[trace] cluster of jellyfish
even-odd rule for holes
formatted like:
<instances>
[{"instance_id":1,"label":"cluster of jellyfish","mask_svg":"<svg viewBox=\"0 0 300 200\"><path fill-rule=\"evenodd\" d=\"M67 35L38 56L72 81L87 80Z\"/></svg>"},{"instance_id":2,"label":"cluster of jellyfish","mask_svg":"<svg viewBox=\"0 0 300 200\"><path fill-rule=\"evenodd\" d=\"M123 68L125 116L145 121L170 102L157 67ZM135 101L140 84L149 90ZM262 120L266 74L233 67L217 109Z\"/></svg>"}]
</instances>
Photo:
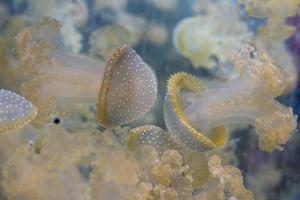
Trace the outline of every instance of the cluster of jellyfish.
<instances>
[{"instance_id":1,"label":"cluster of jellyfish","mask_svg":"<svg viewBox=\"0 0 300 200\"><path fill-rule=\"evenodd\" d=\"M185 72L178 72L171 75L168 80L162 109L165 127L161 127L151 124L145 124L131 129L127 125L144 117L160 99L158 95L159 81L153 69L131 48L144 33L132 24L128 25L127 29L119 25L111 26L103 30L97 30L92 35L92 39L99 46L92 48L91 54L99 52L105 59L79 54L81 36L76 31L76 27L83 26L88 14L84 1L72 1L77 6L66 15L63 4L53 1L52 4L59 4L62 9L49 9L49 16L55 12L56 18L44 17L35 24L22 28L15 36L15 53L20 64L20 72L22 78L18 92L0 88L0 163L1 177L0 198L12 200L126 200L171 199L194 200L251 200L256 196L244 183L242 173L236 166L222 163L222 149L231 144L230 135L237 126L249 126L254 127L258 143L257 147L264 152L284 151L285 146L297 129L297 118L292 109L280 103L277 98L294 90L297 79L294 66L284 55L276 60L276 53L285 51L282 42L294 32L281 19L295 15L299 10L299 1L288 0L286 12L282 11L282 16L275 20L274 14L277 10L278 0L268 0L264 8L257 0L238 0L250 16L268 20L268 26L260 28L256 38L248 29L232 6L226 1L202 1L200 6L194 8L195 15L182 20L174 27L172 42L178 54L188 59L195 68L201 68L219 70L216 65L229 63L236 68L233 78L226 74L221 84L208 84L195 75ZM62 126L57 126L52 123L54 118L58 116L56 123L66 119L66 127L70 118L74 117L74 113L80 113L91 121L88 127L81 128L75 131L69 131ZM133 17L124 12L125 1L98 1L97 6L107 6L118 11L120 22ZM152 25L154 35L147 33L146 37L156 44L160 44L167 39L165 27ZM164 11L172 11L179 2L172 0L164 1L148 0L151 4ZM115 44L109 43L108 37L117 37L121 40ZM41 6L34 1L30 1L29 10ZM77 126L82 121L74 119L70 126ZM13 65L6 60L0 56L1 64ZM222 7L228 18L223 18L219 11ZM272 31L282 29L281 35ZM74 33L72 40L67 36ZM94 115L90 117L91 107ZM1 39L0 52L3 49ZM137 18L136 23L141 24Z\"/></svg>"}]
</instances>

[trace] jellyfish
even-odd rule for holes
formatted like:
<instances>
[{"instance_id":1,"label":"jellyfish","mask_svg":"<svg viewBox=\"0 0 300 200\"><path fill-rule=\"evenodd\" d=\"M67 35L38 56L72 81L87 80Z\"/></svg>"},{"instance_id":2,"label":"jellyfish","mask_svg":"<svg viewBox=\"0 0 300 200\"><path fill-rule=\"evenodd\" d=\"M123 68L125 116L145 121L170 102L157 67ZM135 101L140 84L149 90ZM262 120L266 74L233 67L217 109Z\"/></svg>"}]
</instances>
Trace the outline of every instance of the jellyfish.
<instances>
[{"instance_id":1,"label":"jellyfish","mask_svg":"<svg viewBox=\"0 0 300 200\"><path fill-rule=\"evenodd\" d=\"M202 152L194 152L190 151L183 146L179 143L178 143L171 137L169 133L159 127L152 125L145 125L132 129L129 133L129 138L127 144L129 150L134 151L139 147L148 146L153 147L160 156L168 150L175 150L181 154L183 158L185 164L186 164L192 169L193 173L193 179L192 183L194 188L197 188L201 186L205 183L210 180L211 176L209 172L207 155Z\"/></svg>"},{"instance_id":2,"label":"jellyfish","mask_svg":"<svg viewBox=\"0 0 300 200\"><path fill-rule=\"evenodd\" d=\"M59 0L61 1L54 0L28 0L24 15L33 23L40 20L44 16L49 16L61 21L62 23L62 42L64 43L65 47L72 51L75 53L79 53L82 47L82 42L83 38L81 34L78 29L83 27L86 23L88 18L88 7L84 0Z\"/></svg>"},{"instance_id":3,"label":"jellyfish","mask_svg":"<svg viewBox=\"0 0 300 200\"><path fill-rule=\"evenodd\" d=\"M1 185L3 188L3 193L10 199L16 199L21 198L25 200L34 199L55 199L68 200L72 199L76 200L85 199L86 190L87 186L84 183L84 178L79 169L81 164L85 161L81 158L86 157L94 150L94 145L95 137L91 137L89 131L81 131L74 134L69 134L60 127L50 126L39 132L39 136L35 142L29 141L29 144L20 144L6 162L3 167Z\"/></svg>"},{"instance_id":4,"label":"jellyfish","mask_svg":"<svg viewBox=\"0 0 300 200\"><path fill-rule=\"evenodd\" d=\"M128 146L129 150L135 150L136 147L140 145L149 145L153 146L158 153L161 154L165 151L170 149L179 150L181 149L180 145L173 141L168 134L167 132L162 129L156 126L152 125L143 125L145 126L138 127L131 130L129 136L130 134L128 141Z\"/></svg>"},{"instance_id":5,"label":"jellyfish","mask_svg":"<svg viewBox=\"0 0 300 200\"><path fill-rule=\"evenodd\" d=\"M130 32L124 27L120 25L110 25L112 26L107 26L101 27L92 32L89 42L91 47L89 51L89 54L95 57L97 56L102 58L105 62L106 61L108 60L115 50L117 48L128 42L130 38Z\"/></svg>"},{"instance_id":6,"label":"jellyfish","mask_svg":"<svg viewBox=\"0 0 300 200\"><path fill-rule=\"evenodd\" d=\"M248 29L247 24L240 19L239 13L235 6L233 6L231 2L222 0L220 1L210 1L206 6L202 0L201 3L201 8L204 9L200 14L182 19L176 26L173 31L173 36L172 41L175 48L179 54L190 60L193 67L211 69L228 62L236 49L241 47L243 43L252 41L253 34Z\"/></svg>"},{"instance_id":7,"label":"jellyfish","mask_svg":"<svg viewBox=\"0 0 300 200\"><path fill-rule=\"evenodd\" d=\"M36 108L32 103L28 101L23 97L9 90L1 89L0 90L0 133L8 131L15 129L18 129L26 125L32 121L35 117L37 113L37 109Z\"/></svg>"},{"instance_id":8,"label":"jellyfish","mask_svg":"<svg viewBox=\"0 0 300 200\"><path fill-rule=\"evenodd\" d=\"M263 1L253 0L238 0L237 3L243 6L247 14L252 17L258 19L263 19L266 23L261 24L257 27L255 40L253 41L256 45L258 47L267 51L272 57L276 59L278 63L289 75L289 80L288 86L285 91L286 94L291 92L294 90L297 83L298 77L297 69L294 61L286 46L286 42L284 42L294 34L295 36L296 28L287 23L287 19L296 15L299 13L299 0L289 0L285 1L275 0L267 0Z\"/></svg>"},{"instance_id":9,"label":"jellyfish","mask_svg":"<svg viewBox=\"0 0 300 200\"><path fill-rule=\"evenodd\" d=\"M165 99L164 110L164 115L166 124L168 131L176 141L191 151L205 151L210 149L223 147L226 143L228 138L226 127L230 125L240 124L253 125L258 136L260 150L271 152L274 150L283 150L283 146L292 136L296 127L296 122L297 116L293 115L292 108L288 108L276 101L275 98L281 96L288 84L288 77L286 73L273 62L265 52L256 50L255 48L249 45L244 45L232 58L232 62L238 70L240 77L232 80L216 88L207 89L205 85L199 79L192 75L182 72L177 73L171 77L168 83L168 91Z\"/></svg>"},{"instance_id":10,"label":"jellyfish","mask_svg":"<svg viewBox=\"0 0 300 200\"><path fill-rule=\"evenodd\" d=\"M97 116L98 120L103 126L108 127L125 124L138 118L145 114L152 106L156 100L157 90L157 81L155 75L152 70L133 49L126 45L117 49L106 63L81 55L74 54L64 49L59 40L60 25L58 21L45 16L41 22L36 25L25 29L17 35L17 50L22 66L23 71L29 75L29 81L23 83L21 90L23 95L31 101L38 109L37 119L33 122L38 127L42 127L49 122L53 113L58 113L62 116L68 115L72 110L73 105L83 103L97 103Z\"/></svg>"},{"instance_id":11,"label":"jellyfish","mask_svg":"<svg viewBox=\"0 0 300 200\"><path fill-rule=\"evenodd\" d=\"M263 36L265 40L274 41L278 41L282 42L288 38L295 33L295 28L286 24L286 18L294 16L299 12L299 6L300 0L288 0L284 1L278 0L267 0L263 1L255 0L238 0L237 3L242 5L249 16L254 17L259 19L263 19L267 22L263 26L259 27L258 32L258 36Z\"/></svg>"}]
</instances>

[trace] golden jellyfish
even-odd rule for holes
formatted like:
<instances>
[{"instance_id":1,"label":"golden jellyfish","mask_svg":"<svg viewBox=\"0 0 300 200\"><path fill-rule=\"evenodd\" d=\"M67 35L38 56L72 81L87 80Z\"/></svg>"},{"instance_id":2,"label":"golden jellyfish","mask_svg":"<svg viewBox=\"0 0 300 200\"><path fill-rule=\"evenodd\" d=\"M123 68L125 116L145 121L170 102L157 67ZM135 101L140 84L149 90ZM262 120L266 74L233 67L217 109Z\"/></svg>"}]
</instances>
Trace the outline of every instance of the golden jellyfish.
<instances>
[{"instance_id":1,"label":"golden jellyfish","mask_svg":"<svg viewBox=\"0 0 300 200\"><path fill-rule=\"evenodd\" d=\"M17 35L17 50L23 69L31 78L29 81L24 83L22 87L22 92L33 104L37 106L39 111L36 119L33 123L38 127L43 127L51 118L51 114L58 112L63 116L69 113L68 107L81 103L98 103L98 120L103 126L108 127L125 124L138 118L145 114L152 106L156 100L157 90L157 81L154 73L150 67L145 63L135 51L126 45L119 48L115 51L108 62L106 63L81 55L77 55L67 51L59 42L60 22L45 16L41 22L34 26L25 29Z\"/></svg>"},{"instance_id":2,"label":"golden jellyfish","mask_svg":"<svg viewBox=\"0 0 300 200\"><path fill-rule=\"evenodd\" d=\"M2 132L9 131L11 130L20 128L26 125L32 121L35 117L37 113L37 110L33 104L25 99L25 98L19 95L14 92L8 90L0 89L0 133Z\"/></svg>"},{"instance_id":3,"label":"golden jellyfish","mask_svg":"<svg viewBox=\"0 0 300 200\"><path fill-rule=\"evenodd\" d=\"M192 169L193 173L193 182L192 180L193 187L198 188L206 182L210 180L211 176L208 169L208 163L207 156L202 152L192 152L184 148L181 144L176 142L171 136L171 134L156 126L152 125L145 125L132 129L129 134L128 145L129 150L133 151L137 148L143 146L150 146L154 148L159 155L163 155L166 151L175 150L181 154L183 158L184 163L188 165Z\"/></svg>"},{"instance_id":4,"label":"golden jellyfish","mask_svg":"<svg viewBox=\"0 0 300 200\"><path fill-rule=\"evenodd\" d=\"M249 189L245 188L243 179L241 171L237 168L233 166L229 165L222 165L220 157L216 155L211 155L208 160L208 165L209 171L212 175L211 181L206 184L203 189L194 199L205 199L209 200L224 199L228 199L233 200L237 199L244 200L254 200L254 195Z\"/></svg>"},{"instance_id":5,"label":"golden jellyfish","mask_svg":"<svg viewBox=\"0 0 300 200\"><path fill-rule=\"evenodd\" d=\"M266 21L265 26L259 27L258 32L258 36L263 36L265 40L279 41L283 41L288 38L297 30L293 27L286 24L286 19L289 17L293 17L299 13L299 8L300 0L288 0L284 1L278 0L263 0L265 1L257 0L238 0L237 3L242 5L249 16L254 17L260 19L265 19Z\"/></svg>"},{"instance_id":6,"label":"golden jellyfish","mask_svg":"<svg viewBox=\"0 0 300 200\"><path fill-rule=\"evenodd\" d=\"M31 23L35 23L40 20L44 16L48 16L56 19L62 22L62 42L66 48L76 53L80 52L82 47L83 37L78 29L82 28L86 24L88 17L89 11L88 6L84 0L58 0L60 1L54 0L28 0L26 5L25 14L27 19L31 21Z\"/></svg>"},{"instance_id":7,"label":"golden jellyfish","mask_svg":"<svg viewBox=\"0 0 300 200\"><path fill-rule=\"evenodd\" d=\"M128 142L128 146L129 150L135 150L136 147L140 145L148 145L153 146L158 153L161 154L165 151L171 149L180 150L181 148L179 144L178 144L170 138L169 133L168 133L162 129L156 126L150 125L143 125L145 126L138 127L131 130Z\"/></svg>"},{"instance_id":8,"label":"golden jellyfish","mask_svg":"<svg viewBox=\"0 0 300 200\"><path fill-rule=\"evenodd\" d=\"M230 58L236 49L240 48L244 43L252 41L253 34L249 30L246 23L240 18L238 9L230 1L222 0L208 3L206 6L202 0L200 4L204 10L200 13L194 16L184 18L178 22L173 31L172 43L179 54L190 60L191 63L194 68L203 68L210 69L226 63L230 61Z\"/></svg>"},{"instance_id":9,"label":"golden jellyfish","mask_svg":"<svg viewBox=\"0 0 300 200\"><path fill-rule=\"evenodd\" d=\"M164 112L166 125L169 131L176 140L188 149L195 151L201 151L224 146L228 138L226 126L236 124L249 124L254 126L259 140L259 148L264 151L271 152L276 149L283 150L283 146L292 136L296 127L296 116L293 115L292 108L287 108L274 99L281 95L287 86L288 78L286 73L280 68L276 66L266 53L262 51L258 51L250 45L246 45L232 57L232 62L239 71L240 77L229 81L217 88L207 89L203 83L197 78L193 76L183 72L173 75L170 79L168 85L168 92L165 101Z\"/></svg>"},{"instance_id":10,"label":"golden jellyfish","mask_svg":"<svg viewBox=\"0 0 300 200\"><path fill-rule=\"evenodd\" d=\"M130 136L128 142L128 148L133 151L140 146L150 145L161 155L171 150L175 150L182 155L183 160L183 164L188 166L192 171L192 184L194 188L197 188L203 191L198 194L199 199L203 199L205 195L209 199L216 199L216 196L223 196L227 193L233 197L240 199L253 199L253 195L252 192L244 187L243 179L240 170L230 165L221 166L221 160L217 155L210 156L209 154L202 152L192 152L186 149L175 141L168 132L165 131L158 127L151 125L147 125L135 128L130 131Z\"/></svg>"},{"instance_id":11,"label":"golden jellyfish","mask_svg":"<svg viewBox=\"0 0 300 200\"><path fill-rule=\"evenodd\" d=\"M125 27L116 24L116 25L107 26L101 27L92 32L91 36L89 40L89 43L91 47L88 54L94 57L99 57L103 59L105 61L109 60L112 54L114 53L115 49L121 46L125 43L127 43L130 39L130 32Z\"/></svg>"}]
</instances>

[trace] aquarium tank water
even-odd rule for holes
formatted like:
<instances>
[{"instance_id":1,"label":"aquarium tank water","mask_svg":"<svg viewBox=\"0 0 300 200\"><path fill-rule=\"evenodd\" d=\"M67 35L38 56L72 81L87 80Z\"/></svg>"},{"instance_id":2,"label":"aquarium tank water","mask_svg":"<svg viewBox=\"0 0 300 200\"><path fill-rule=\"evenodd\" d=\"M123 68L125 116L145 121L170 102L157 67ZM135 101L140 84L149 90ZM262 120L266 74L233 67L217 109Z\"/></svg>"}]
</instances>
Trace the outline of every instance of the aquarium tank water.
<instances>
[{"instance_id":1,"label":"aquarium tank water","mask_svg":"<svg viewBox=\"0 0 300 200\"><path fill-rule=\"evenodd\" d=\"M298 125L300 108L300 0L0 0L0 200L255 200L300 200L300 136Z\"/></svg>"}]
</instances>

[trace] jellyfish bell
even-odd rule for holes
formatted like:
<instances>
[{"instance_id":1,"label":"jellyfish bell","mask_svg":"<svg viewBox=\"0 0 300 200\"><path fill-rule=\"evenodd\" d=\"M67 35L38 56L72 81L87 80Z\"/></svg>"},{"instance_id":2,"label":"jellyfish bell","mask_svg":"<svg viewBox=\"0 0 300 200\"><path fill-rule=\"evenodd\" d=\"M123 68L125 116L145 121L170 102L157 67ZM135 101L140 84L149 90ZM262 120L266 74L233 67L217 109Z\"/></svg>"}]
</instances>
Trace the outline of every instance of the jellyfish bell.
<instances>
[{"instance_id":1,"label":"jellyfish bell","mask_svg":"<svg viewBox=\"0 0 300 200\"><path fill-rule=\"evenodd\" d=\"M3 89L0 89L0 133L3 132L21 128L29 123L35 118L37 114L37 110L35 106L30 102L28 101L23 97L11 91Z\"/></svg>"},{"instance_id":2,"label":"jellyfish bell","mask_svg":"<svg viewBox=\"0 0 300 200\"><path fill-rule=\"evenodd\" d=\"M227 143L228 135L225 126L241 124L254 126L259 139L259 148L264 151L270 152L283 149L282 145L286 144L293 134L297 124L296 122L297 116L294 115L291 108L287 108L274 99L283 94L287 85L288 78L282 69L274 64L268 55L263 51L259 51L249 45L245 45L233 56L232 61L241 76L227 82L219 87L206 89L200 80L193 76L185 73L177 73L170 78L168 85L168 92L165 101L164 110L166 125L169 131L177 141L187 148L193 151L201 151L223 146Z\"/></svg>"},{"instance_id":3,"label":"jellyfish bell","mask_svg":"<svg viewBox=\"0 0 300 200\"><path fill-rule=\"evenodd\" d=\"M188 149L194 151L202 151L224 146L228 140L228 136L226 128L224 126L216 127L207 134L205 134L198 129L195 128L195 126L198 122L191 124L189 119L185 115L184 111L187 104L189 104L188 99L194 95L201 96L207 89L205 85L201 81L195 77L189 74L183 72L179 72L171 77L168 82L167 93L165 100L164 107L164 112L165 122L169 132L171 133L175 140L180 143ZM182 94L184 94L187 96L187 100L182 99Z\"/></svg>"},{"instance_id":4,"label":"jellyfish bell","mask_svg":"<svg viewBox=\"0 0 300 200\"><path fill-rule=\"evenodd\" d=\"M105 126L114 126L128 123L140 117L150 110L155 102L157 94L157 80L152 70L140 57L133 49L132 49L126 45L116 50L107 64L99 94L98 113L98 119L101 124Z\"/></svg>"},{"instance_id":5,"label":"jellyfish bell","mask_svg":"<svg viewBox=\"0 0 300 200\"><path fill-rule=\"evenodd\" d=\"M128 142L128 147L131 151L135 150L138 146L143 145L149 145L153 146L156 151L161 155L164 151L172 149L176 150L180 150L181 148L179 144L178 144L173 140L172 139L167 132L160 128L156 126L152 125L144 125L130 130Z\"/></svg>"},{"instance_id":6,"label":"jellyfish bell","mask_svg":"<svg viewBox=\"0 0 300 200\"><path fill-rule=\"evenodd\" d=\"M186 164L192 169L193 173L193 180L192 184L196 189L206 183L210 178L210 174L208 170L208 164L207 155L203 152L194 152L190 151L180 144L175 141L171 136L172 135L159 127L152 125L144 125L130 130L129 134L129 138L127 143L128 145L128 149L132 151L136 150L137 147L149 146L153 147L156 152L161 156L163 156L164 152L170 150L175 150L181 154L183 158L185 164Z\"/></svg>"},{"instance_id":7,"label":"jellyfish bell","mask_svg":"<svg viewBox=\"0 0 300 200\"><path fill-rule=\"evenodd\" d=\"M39 110L37 117L34 122L35 126L41 128L51 121L51 115L56 113L62 116L69 116L73 111L76 104L91 103L98 103L97 117L99 122L106 127L111 127L125 124L138 118L145 114L152 106L156 100L157 90L157 81L153 71L138 55L135 51L126 45L117 49L113 54L107 63L96 60L83 55L78 55L68 51L59 43L60 27L59 22L48 17L44 17L39 24L23 29L17 36L17 50L23 71L29 75L29 81L24 82L21 89L22 94L34 104Z\"/></svg>"}]
</instances>

